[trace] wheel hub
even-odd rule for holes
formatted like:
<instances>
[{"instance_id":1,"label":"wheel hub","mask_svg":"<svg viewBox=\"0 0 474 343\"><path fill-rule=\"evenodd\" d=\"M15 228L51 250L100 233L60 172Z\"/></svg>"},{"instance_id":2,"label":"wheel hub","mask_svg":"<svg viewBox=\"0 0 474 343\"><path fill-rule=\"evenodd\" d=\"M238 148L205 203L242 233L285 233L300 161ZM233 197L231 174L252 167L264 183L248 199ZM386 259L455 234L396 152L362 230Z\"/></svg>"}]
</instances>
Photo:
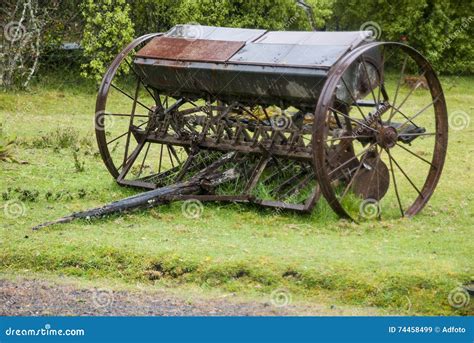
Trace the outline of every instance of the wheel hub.
<instances>
[{"instance_id":1,"label":"wheel hub","mask_svg":"<svg viewBox=\"0 0 474 343\"><path fill-rule=\"evenodd\" d=\"M398 139L398 133L396 129L394 127L390 126L382 126L378 131L376 135L377 142L381 147L385 149L389 149L395 146Z\"/></svg>"}]
</instances>

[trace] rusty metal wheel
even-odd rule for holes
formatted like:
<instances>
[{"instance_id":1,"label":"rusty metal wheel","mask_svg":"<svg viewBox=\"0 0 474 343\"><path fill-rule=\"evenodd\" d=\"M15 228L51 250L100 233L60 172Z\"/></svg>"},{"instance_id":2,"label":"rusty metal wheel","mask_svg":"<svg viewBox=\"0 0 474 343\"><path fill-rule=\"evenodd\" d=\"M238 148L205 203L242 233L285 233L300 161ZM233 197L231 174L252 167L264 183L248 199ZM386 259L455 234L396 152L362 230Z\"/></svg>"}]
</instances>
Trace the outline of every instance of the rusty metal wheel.
<instances>
[{"instance_id":1,"label":"rusty metal wheel","mask_svg":"<svg viewBox=\"0 0 474 343\"><path fill-rule=\"evenodd\" d=\"M96 103L95 124L96 136L101 156L109 172L121 184L149 188L155 188L160 182L164 185L170 184L173 180L172 176L178 174L187 156L186 149L165 144L152 144L146 141L144 133L148 132L155 128L156 119L161 113L175 109L185 102L181 99L176 99L160 94L154 89L146 84L140 75L133 61L135 54L151 39L162 34L156 33L142 36L132 42L117 55L105 74L100 87ZM124 68L129 70L128 76L122 76L119 71Z\"/></svg>"},{"instance_id":2,"label":"rusty metal wheel","mask_svg":"<svg viewBox=\"0 0 474 343\"><path fill-rule=\"evenodd\" d=\"M140 101L134 102L135 93L128 86L126 90L123 85L118 85L119 79L118 74L121 68L125 66L133 70L131 59L138 50L151 39L160 34L147 34L136 39L121 51L116 57L109 67L102 80L96 101L95 118L95 129L97 141L101 156L107 168L114 178L118 177L123 165L123 158L126 142L130 141L129 132L129 127L134 120L141 120L140 126L144 126L148 118L148 113L143 114L137 113L137 106L144 109L147 113L150 109L150 104L145 105ZM151 106L156 105L152 103Z\"/></svg>"},{"instance_id":3,"label":"rusty metal wheel","mask_svg":"<svg viewBox=\"0 0 474 343\"><path fill-rule=\"evenodd\" d=\"M412 216L421 211L432 195L440 177L447 151L448 126L446 105L441 85L431 66L419 52L403 44L382 42L363 45L342 58L331 70L316 107L313 143L315 170L322 192L329 204L340 216L354 219L407 216Z\"/></svg>"}]
</instances>

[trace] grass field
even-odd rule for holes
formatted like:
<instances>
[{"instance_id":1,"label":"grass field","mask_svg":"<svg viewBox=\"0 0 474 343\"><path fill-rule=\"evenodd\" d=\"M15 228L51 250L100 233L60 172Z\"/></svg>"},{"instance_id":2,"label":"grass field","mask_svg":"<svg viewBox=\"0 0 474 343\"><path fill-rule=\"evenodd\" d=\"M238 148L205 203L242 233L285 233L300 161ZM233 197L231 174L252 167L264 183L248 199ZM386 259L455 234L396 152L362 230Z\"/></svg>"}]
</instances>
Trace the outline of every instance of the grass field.
<instances>
[{"instance_id":1,"label":"grass field","mask_svg":"<svg viewBox=\"0 0 474 343\"><path fill-rule=\"evenodd\" d=\"M448 299L459 285L474 280L473 199L473 131L474 77L443 77L449 113L461 111L467 114L472 124L459 130L451 130L445 170L433 198L421 214L412 219L394 219L366 221L359 224L339 220L322 199L311 215L277 212L239 204L205 204L202 216L197 219L189 219L182 215L182 203L175 203L150 210L92 221L81 221L33 232L31 226L80 210L93 207L134 194L136 190L119 187L109 175L98 155L93 130L95 88L89 84L50 78L35 86L30 91L0 93L0 121L5 132L17 139L12 153L17 162L0 162L0 187L4 209L15 203L25 207L23 215L13 216L6 211L0 211L0 272L4 274L70 276L108 286L110 281L180 289L195 287L206 293L216 289L255 298L269 297L274 290L285 289L296 301L380 308L383 312L399 314L460 315L473 314L474 302L458 308L450 305Z\"/></svg>"}]
</instances>

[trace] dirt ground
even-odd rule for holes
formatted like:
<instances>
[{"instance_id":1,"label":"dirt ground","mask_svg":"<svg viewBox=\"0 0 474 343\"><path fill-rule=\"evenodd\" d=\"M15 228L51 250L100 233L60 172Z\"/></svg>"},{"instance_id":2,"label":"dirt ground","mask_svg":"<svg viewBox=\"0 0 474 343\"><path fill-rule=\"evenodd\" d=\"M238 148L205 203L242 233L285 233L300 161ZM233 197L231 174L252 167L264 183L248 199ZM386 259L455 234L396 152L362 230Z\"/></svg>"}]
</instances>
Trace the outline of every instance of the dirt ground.
<instances>
[{"instance_id":1,"label":"dirt ground","mask_svg":"<svg viewBox=\"0 0 474 343\"><path fill-rule=\"evenodd\" d=\"M166 290L142 291L131 291L90 288L73 284L59 284L49 281L33 279L26 279L12 280L0 279L0 316L155 316L278 316L313 315L319 316L364 315L381 315L376 309L341 308L331 305L299 304L292 304L291 301L277 302L271 300L259 302L239 301L233 294L208 299L192 297L192 300L172 294Z\"/></svg>"}]
</instances>

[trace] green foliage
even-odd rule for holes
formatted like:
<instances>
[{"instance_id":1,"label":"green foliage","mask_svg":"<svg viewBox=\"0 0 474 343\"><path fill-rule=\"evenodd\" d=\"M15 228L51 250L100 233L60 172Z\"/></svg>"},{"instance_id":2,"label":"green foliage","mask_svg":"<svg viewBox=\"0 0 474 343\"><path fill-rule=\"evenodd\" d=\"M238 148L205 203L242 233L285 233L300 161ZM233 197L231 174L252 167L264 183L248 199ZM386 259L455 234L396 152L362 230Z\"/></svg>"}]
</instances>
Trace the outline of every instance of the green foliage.
<instances>
[{"instance_id":1,"label":"green foliage","mask_svg":"<svg viewBox=\"0 0 474 343\"><path fill-rule=\"evenodd\" d=\"M359 0L348 1L344 0L335 0L333 10L334 14L329 25L331 30L358 30L362 24L371 21L376 22L381 28L381 40L394 41L406 40L408 44L414 47L426 56L440 73L474 73L474 48L470 41L473 33L474 16L470 15L474 12L474 2L461 2L438 0L404 0L398 1L396 7L391 1L381 0L370 2Z\"/></svg>"},{"instance_id":2,"label":"green foliage","mask_svg":"<svg viewBox=\"0 0 474 343\"><path fill-rule=\"evenodd\" d=\"M136 1L130 0L129 4L131 8L130 13L131 20L134 24L137 37L152 32L166 32L173 26L176 24L176 17L182 2L182 0L148 0Z\"/></svg>"},{"instance_id":3,"label":"green foliage","mask_svg":"<svg viewBox=\"0 0 474 343\"><path fill-rule=\"evenodd\" d=\"M82 65L82 76L100 81L109 64L125 45L127 45L134 37L134 30L132 22L129 15L130 7L125 0L85 0L82 7L82 14L85 20L85 24L82 45L88 62ZM129 72L126 66L122 68L121 72L125 73Z\"/></svg>"},{"instance_id":4,"label":"green foliage","mask_svg":"<svg viewBox=\"0 0 474 343\"><path fill-rule=\"evenodd\" d=\"M311 23L305 10L293 0L196 0L182 0L178 13L177 21L181 23L198 23L202 25L212 25L232 27L238 27L259 28L277 30L311 30ZM329 0L313 0L307 3L314 6L317 11L314 11L315 18L312 18L318 26L323 26L325 20L331 12Z\"/></svg>"}]
</instances>

